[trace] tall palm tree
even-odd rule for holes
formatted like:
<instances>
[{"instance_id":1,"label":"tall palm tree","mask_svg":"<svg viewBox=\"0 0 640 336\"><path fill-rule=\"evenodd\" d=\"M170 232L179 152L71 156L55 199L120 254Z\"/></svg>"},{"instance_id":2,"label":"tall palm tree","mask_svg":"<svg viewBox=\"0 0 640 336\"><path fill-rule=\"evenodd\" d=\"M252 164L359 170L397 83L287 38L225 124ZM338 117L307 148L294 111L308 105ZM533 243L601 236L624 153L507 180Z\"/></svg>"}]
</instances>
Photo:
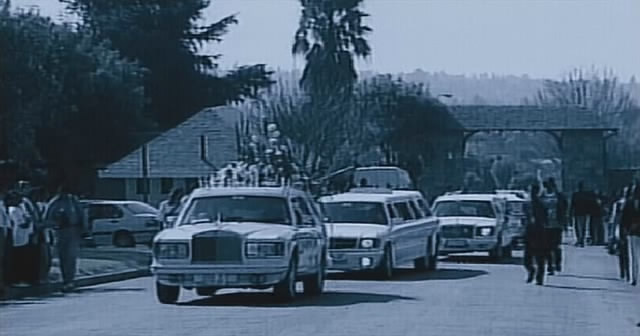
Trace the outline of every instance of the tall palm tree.
<instances>
[{"instance_id":1,"label":"tall palm tree","mask_svg":"<svg viewBox=\"0 0 640 336\"><path fill-rule=\"evenodd\" d=\"M299 27L296 32L291 52L295 55L305 56L306 64L300 83L303 89L313 97L327 97L339 92L350 93L357 78L357 74L354 62L354 57L366 58L371 54L371 49L365 37L372 30L361 21L369 15L360 9L363 0L300 0L302 9Z\"/></svg>"}]
</instances>

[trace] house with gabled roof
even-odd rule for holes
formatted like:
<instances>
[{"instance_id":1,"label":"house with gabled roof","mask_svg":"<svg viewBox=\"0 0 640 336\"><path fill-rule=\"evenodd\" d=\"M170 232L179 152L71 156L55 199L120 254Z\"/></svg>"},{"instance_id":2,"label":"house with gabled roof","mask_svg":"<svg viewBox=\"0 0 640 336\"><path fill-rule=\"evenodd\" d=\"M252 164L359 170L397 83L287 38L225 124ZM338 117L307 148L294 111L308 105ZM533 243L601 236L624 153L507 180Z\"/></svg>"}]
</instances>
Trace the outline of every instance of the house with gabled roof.
<instances>
[{"instance_id":1,"label":"house with gabled roof","mask_svg":"<svg viewBox=\"0 0 640 336\"><path fill-rule=\"evenodd\" d=\"M131 152L119 160L108 165L99 171L96 192L97 198L137 200L144 201L154 205L165 199L173 188L182 187L187 191L197 185L199 178L205 177L231 161L238 160L238 144L237 125L240 120L242 111L229 105L204 109L175 127L154 138Z\"/></svg>"}]
</instances>

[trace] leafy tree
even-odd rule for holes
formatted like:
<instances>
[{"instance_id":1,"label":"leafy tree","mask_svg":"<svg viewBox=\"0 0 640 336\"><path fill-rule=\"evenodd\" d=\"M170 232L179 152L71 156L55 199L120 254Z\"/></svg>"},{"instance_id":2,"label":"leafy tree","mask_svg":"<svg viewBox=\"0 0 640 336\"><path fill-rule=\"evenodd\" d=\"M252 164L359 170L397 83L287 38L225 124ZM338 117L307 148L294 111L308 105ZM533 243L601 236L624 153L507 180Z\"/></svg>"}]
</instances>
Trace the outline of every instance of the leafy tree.
<instances>
[{"instance_id":1,"label":"leafy tree","mask_svg":"<svg viewBox=\"0 0 640 336\"><path fill-rule=\"evenodd\" d=\"M539 91L536 100L539 106L581 106L597 112L608 126L620 128L619 135L608 142L609 159L613 165L624 165L634 158L640 157L640 149L638 145L640 141L640 136L637 130L637 125L640 125L640 109L628 89L621 85L616 75L611 70L597 71L587 71L580 69L575 69L563 79L545 81L543 88ZM636 164L640 164L639 160Z\"/></svg>"},{"instance_id":2,"label":"leafy tree","mask_svg":"<svg viewBox=\"0 0 640 336\"><path fill-rule=\"evenodd\" d=\"M230 26L237 23L237 19L234 15L228 16L216 22L202 26L196 23L203 19L202 12L211 4L209 0L62 0L70 9L80 14L86 27L92 31L98 38L110 41L116 49L129 59L137 61L150 71L145 75L146 114L157 120L162 128L169 128L187 118L204 107L219 105L255 96L258 89L270 86L272 82L270 78L271 72L262 64L240 67L225 74L219 74L217 62L221 54L207 55L201 53L202 47L208 43L220 42Z\"/></svg>"},{"instance_id":3,"label":"leafy tree","mask_svg":"<svg viewBox=\"0 0 640 336\"><path fill-rule=\"evenodd\" d=\"M337 94L350 93L357 79L357 74L354 63L354 57L368 57L371 53L371 49L365 37L372 30L361 21L368 15L359 8L364 0L300 0L302 9L299 27L295 34L292 50L293 55L301 55L305 57L306 63L300 83L307 93L316 97L327 97Z\"/></svg>"},{"instance_id":4,"label":"leafy tree","mask_svg":"<svg viewBox=\"0 0 640 336\"><path fill-rule=\"evenodd\" d=\"M95 44L95 39L87 30L73 30L70 26L56 24L33 13L12 14L6 9L0 15L0 50L7 51L0 54L0 99L3 103L0 109L0 140L1 156L18 161L22 165L40 161L53 170L78 169L85 172L95 171L96 165L114 159L130 146L132 130L140 128L143 122L141 115L144 100L143 89L143 70L136 64L125 60L105 43Z\"/></svg>"}]
</instances>

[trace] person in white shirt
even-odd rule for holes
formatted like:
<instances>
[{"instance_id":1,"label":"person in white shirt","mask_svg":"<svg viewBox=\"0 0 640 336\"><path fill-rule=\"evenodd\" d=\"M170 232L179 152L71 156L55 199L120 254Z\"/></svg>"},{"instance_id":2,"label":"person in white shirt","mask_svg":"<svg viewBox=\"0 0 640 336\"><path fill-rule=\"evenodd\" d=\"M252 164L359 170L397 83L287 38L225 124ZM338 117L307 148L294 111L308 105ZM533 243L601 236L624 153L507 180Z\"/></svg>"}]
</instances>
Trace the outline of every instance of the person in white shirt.
<instances>
[{"instance_id":1,"label":"person in white shirt","mask_svg":"<svg viewBox=\"0 0 640 336\"><path fill-rule=\"evenodd\" d=\"M184 191L180 188L172 190L169 196L169 199L161 202L159 207L158 220L163 223L163 228L168 228L173 226L173 222L178 215L181 209L182 203L182 198L184 195Z\"/></svg>"},{"instance_id":2,"label":"person in white shirt","mask_svg":"<svg viewBox=\"0 0 640 336\"><path fill-rule=\"evenodd\" d=\"M22 196L18 193L13 191L8 193L5 199L5 204L8 208L8 214L12 223L13 245L11 253L11 271L14 275L13 284L21 285L32 282L34 277L32 273L33 268L33 263L36 262L35 253L32 242L32 236L34 232L34 224L33 219L29 216L22 203Z\"/></svg>"}]
</instances>

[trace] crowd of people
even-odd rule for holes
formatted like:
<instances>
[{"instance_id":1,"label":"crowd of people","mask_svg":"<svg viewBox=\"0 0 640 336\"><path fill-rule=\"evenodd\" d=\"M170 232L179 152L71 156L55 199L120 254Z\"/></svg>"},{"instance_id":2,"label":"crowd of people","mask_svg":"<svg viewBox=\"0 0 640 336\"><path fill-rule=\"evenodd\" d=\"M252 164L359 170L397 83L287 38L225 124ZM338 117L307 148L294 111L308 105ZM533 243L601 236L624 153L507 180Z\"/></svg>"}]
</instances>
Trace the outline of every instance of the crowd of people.
<instances>
[{"instance_id":1,"label":"crowd of people","mask_svg":"<svg viewBox=\"0 0 640 336\"><path fill-rule=\"evenodd\" d=\"M17 182L3 178L0 182L0 296L4 295L7 286L22 287L40 285L48 282L54 254L58 256L63 283L62 291L72 290L77 269L76 265L79 247L86 230L86 214L77 197L72 194L65 181L60 181L52 198L48 199L44 188L31 187L27 182Z\"/></svg>"},{"instance_id":2,"label":"crowd of people","mask_svg":"<svg viewBox=\"0 0 640 336\"><path fill-rule=\"evenodd\" d=\"M558 189L552 178L530 186L531 201L528 207L528 220L525 236L525 250L524 265L528 273L527 282L535 281L539 286L544 283L545 273L552 275L562 270L562 248L563 232L575 231L575 246L582 248L587 244L604 246L611 242L617 246L616 252L619 257L620 278L636 286L640 277L640 184L637 180L622 191L619 198L609 202L601 193L586 190L583 182L578 183L578 188L568 200Z\"/></svg>"}]
</instances>

